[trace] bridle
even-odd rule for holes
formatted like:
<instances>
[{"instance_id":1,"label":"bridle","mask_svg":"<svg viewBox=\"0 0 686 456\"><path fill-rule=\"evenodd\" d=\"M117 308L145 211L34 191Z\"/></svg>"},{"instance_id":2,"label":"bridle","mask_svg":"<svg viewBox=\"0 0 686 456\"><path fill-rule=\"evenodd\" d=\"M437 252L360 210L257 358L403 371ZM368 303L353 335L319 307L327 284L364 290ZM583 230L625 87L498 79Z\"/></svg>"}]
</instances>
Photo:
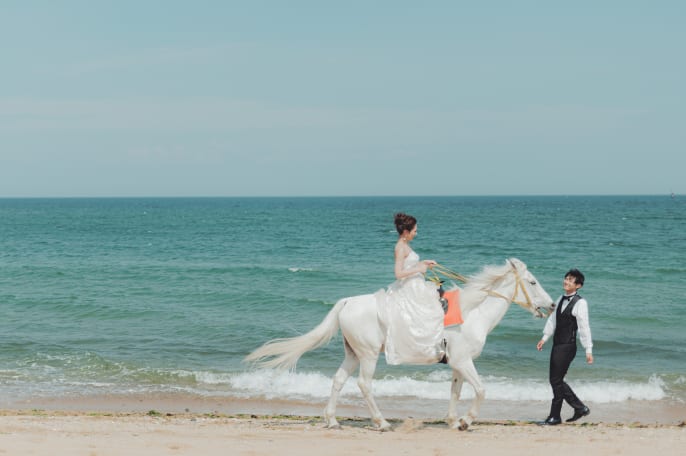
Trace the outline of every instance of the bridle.
<instances>
[{"instance_id":1,"label":"bridle","mask_svg":"<svg viewBox=\"0 0 686 456\"><path fill-rule=\"evenodd\" d=\"M518 273L517 268L513 261L508 259L508 261L512 268L512 271L515 277L515 286L512 297L508 298L508 297L496 291L483 289L483 291L492 296L504 299L509 303L515 303L526 310L532 310L537 316L542 317L546 316L547 312L541 310L533 305L531 298L524 285L522 277ZM434 270L435 269L441 274L465 283L469 282L467 278L439 264L435 264L432 270L434 277L430 279L439 285L442 283L439 277ZM520 288L527 302L525 302L515 299L517 296Z\"/></svg>"},{"instance_id":2,"label":"bridle","mask_svg":"<svg viewBox=\"0 0 686 456\"><path fill-rule=\"evenodd\" d=\"M512 267L512 271L515 277L515 286L512 297L510 298L500 293L493 290L485 290L489 295L502 298L508 301L508 303L514 303L527 310L532 310L542 316L546 316L539 309L534 307L530 296L522 282L522 278L519 274L515 265L510 259L508 261ZM515 299L520 288L527 302L523 302Z\"/></svg>"}]
</instances>

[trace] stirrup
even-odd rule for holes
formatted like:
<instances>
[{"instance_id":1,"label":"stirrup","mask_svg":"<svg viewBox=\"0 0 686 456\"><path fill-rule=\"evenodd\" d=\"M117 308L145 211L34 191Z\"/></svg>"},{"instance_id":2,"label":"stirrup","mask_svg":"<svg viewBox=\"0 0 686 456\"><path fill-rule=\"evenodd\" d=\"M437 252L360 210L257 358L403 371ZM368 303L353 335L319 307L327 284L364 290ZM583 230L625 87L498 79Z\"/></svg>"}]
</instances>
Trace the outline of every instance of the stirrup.
<instances>
[{"instance_id":1,"label":"stirrup","mask_svg":"<svg viewBox=\"0 0 686 456\"><path fill-rule=\"evenodd\" d=\"M447 356L446 352L447 344L447 339L443 338L440 344L439 343L438 352L439 358L438 363L447 364Z\"/></svg>"}]
</instances>

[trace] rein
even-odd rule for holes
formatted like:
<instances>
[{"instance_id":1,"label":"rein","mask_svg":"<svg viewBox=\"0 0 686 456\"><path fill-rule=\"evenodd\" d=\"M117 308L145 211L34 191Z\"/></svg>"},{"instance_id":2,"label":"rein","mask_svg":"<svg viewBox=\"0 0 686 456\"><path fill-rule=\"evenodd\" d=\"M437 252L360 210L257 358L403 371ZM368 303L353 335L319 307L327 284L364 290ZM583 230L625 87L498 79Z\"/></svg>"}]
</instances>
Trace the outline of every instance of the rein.
<instances>
[{"instance_id":1,"label":"rein","mask_svg":"<svg viewBox=\"0 0 686 456\"><path fill-rule=\"evenodd\" d=\"M434 277L429 279L440 285L441 280L438 274L440 274L448 278L457 280L465 284L468 280L466 277L444 266L439 264L435 264L431 270L434 276Z\"/></svg>"}]
</instances>

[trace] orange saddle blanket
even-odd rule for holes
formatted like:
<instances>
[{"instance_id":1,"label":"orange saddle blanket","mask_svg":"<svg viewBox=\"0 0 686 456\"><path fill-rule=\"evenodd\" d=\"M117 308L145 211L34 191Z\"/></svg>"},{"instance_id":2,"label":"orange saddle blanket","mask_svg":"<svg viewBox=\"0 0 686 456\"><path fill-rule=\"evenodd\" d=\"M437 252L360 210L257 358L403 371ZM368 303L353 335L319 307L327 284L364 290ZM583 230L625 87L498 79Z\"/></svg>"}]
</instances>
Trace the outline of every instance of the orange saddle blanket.
<instances>
[{"instance_id":1,"label":"orange saddle blanket","mask_svg":"<svg viewBox=\"0 0 686 456\"><path fill-rule=\"evenodd\" d=\"M463 322L460 306L460 289L453 290L445 291L443 297L448 301L448 307L444 317L444 327L447 327L462 324Z\"/></svg>"}]
</instances>

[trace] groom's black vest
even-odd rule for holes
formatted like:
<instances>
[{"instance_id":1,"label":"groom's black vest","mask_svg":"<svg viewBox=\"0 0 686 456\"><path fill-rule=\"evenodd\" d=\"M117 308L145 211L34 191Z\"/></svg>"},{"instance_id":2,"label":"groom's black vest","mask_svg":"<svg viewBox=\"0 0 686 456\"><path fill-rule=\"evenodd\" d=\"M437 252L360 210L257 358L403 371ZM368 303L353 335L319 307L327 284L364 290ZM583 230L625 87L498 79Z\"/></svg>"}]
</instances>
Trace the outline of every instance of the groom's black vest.
<instances>
[{"instance_id":1,"label":"groom's black vest","mask_svg":"<svg viewBox=\"0 0 686 456\"><path fill-rule=\"evenodd\" d=\"M576 303L582 297L576 293L571 299L564 311L562 311L562 303L563 297L558 304L556 311L556 327L553 338L554 345L567 344L576 344L576 338L578 327L576 319L572 314L573 309Z\"/></svg>"}]
</instances>

